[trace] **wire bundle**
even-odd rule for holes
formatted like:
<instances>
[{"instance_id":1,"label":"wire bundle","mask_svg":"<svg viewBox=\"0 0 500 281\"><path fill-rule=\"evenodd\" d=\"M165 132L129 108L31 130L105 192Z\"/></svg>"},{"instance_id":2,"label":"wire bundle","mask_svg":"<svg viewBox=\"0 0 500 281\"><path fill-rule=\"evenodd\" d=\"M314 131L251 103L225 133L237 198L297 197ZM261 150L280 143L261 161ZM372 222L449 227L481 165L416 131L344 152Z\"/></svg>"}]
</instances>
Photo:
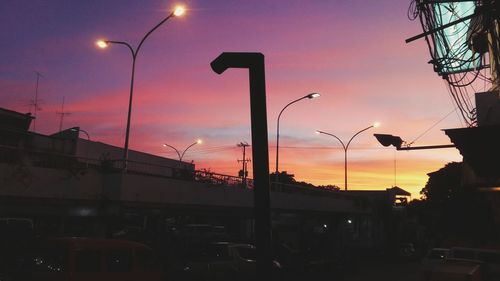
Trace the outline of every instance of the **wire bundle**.
<instances>
[{"instance_id":1,"label":"wire bundle","mask_svg":"<svg viewBox=\"0 0 500 281\"><path fill-rule=\"evenodd\" d=\"M491 11L490 2L484 4L477 1L459 1L453 2L434 0L412 0L408 12L409 20L419 19L424 32L430 32L425 37L431 56L434 69L446 82L453 101L459 110L461 117L469 127L477 125L476 111L470 97L483 84L483 91L492 84L489 72L483 71L490 66L486 61L487 48L477 42L487 42L486 35L494 17L486 11ZM435 30L445 25L459 20L474 13L472 19L466 20L440 30ZM498 60L498 52L492 56Z\"/></svg>"}]
</instances>

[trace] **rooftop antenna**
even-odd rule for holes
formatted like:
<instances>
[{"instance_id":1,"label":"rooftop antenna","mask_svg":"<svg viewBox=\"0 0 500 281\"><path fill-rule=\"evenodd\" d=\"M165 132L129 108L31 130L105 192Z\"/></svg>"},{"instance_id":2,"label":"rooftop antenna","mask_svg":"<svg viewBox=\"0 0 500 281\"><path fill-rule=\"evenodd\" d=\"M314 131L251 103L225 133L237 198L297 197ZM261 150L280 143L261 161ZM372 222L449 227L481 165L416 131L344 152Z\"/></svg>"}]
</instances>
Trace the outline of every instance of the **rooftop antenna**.
<instances>
[{"instance_id":1,"label":"rooftop antenna","mask_svg":"<svg viewBox=\"0 0 500 281\"><path fill-rule=\"evenodd\" d=\"M66 115L71 115L71 112L65 112L64 110L65 100L65 96L63 96L61 108L61 110L60 112L56 112L56 114L60 116L59 129L59 131L62 131L63 124L63 120Z\"/></svg>"},{"instance_id":2,"label":"rooftop antenna","mask_svg":"<svg viewBox=\"0 0 500 281\"><path fill-rule=\"evenodd\" d=\"M30 105L30 114L31 112L31 106L32 104L34 109L33 118L34 116L33 123L33 131L36 132L36 125L37 115L37 111L42 109L39 106L38 93L39 85L39 81L40 77L44 77L40 72L36 71L34 71L36 75L36 80L35 95L34 99Z\"/></svg>"}]
</instances>

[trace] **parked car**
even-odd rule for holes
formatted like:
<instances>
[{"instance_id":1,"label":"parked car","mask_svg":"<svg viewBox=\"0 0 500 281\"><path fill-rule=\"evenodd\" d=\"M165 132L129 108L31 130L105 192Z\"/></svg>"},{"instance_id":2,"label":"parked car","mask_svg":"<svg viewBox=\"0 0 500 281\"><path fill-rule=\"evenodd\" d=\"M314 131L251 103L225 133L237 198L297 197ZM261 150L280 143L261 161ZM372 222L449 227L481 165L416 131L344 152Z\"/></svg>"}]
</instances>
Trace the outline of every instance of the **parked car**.
<instances>
[{"instance_id":1,"label":"parked car","mask_svg":"<svg viewBox=\"0 0 500 281\"><path fill-rule=\"evenodd\" d=\"M484 263L484 274L487 279L498 280L500 279L500 251L491 249L472 248L460 247L452 247L450 250L449 257L456 259L463 259L476 261Z\"/></svg>"},{"instance_id":2,"label":"parked car","mask_svg":"<svg viewBox=\"0 0 500 281\"><path fill-rule=\"evenodd\" d=\"M15 279L25 281L31 280L36 281L42 280L69 281L91 280L96 281L112 280L129 281L135 280L152 281L163 280L163 273L155 265L153 253L151 249L145 245L140 243L122 240L85 238L79 238L71 237L50 239L40 244L26 259L19 274L17 274Z\"/></svg>"},{"instance_id":3,"label":"parked car","mask_svg":"<svg viewBox=\"0 0 500 281\"><path fill-rule=\"evenodd\" d=\"M436 267L439 265L444 263L449 254L449 249L445 248L433 248L428 252L422 260L421 265L421 269L424 274L426 277L430 276L431 271Z\"/></svg>"},{"instance_id":4,"label":"parked car","mask_svg":"<svg viewBox=\"0 0 500 281\"><path fill-rule=\"evenodd\" d=\"M489 280L487 279L483 279L485 267L484 263L477 261L472 260L460 259L449 258L445 259L443 263L436 266L431 272L430 276L429 281L476 281Z\"/></svg>"},{"instance_id":5,"label":"parked car","mask_svg":"<svg viewBox=\"0 0 500 281\"><path fill-rule=\"evenodd\" d=\"M183 267L183 275L181 279L190 280L255 280L256 250L254 246L250 244L246 244L226 242L214 242L191 250ZM279 271L280 264L274 260L274 269Z\"/></svg>"},{"instance_id":6,"label":"parked car","mask_svg":"<svg viewBox=\"0 0 500 281\"><path fill-rule=\"evenodd\" d=\"M415 249L413 243L400 243L397 248L396 251L395 256L400 259L407 260L415 258Z\"/></svg>"}]
</instances>

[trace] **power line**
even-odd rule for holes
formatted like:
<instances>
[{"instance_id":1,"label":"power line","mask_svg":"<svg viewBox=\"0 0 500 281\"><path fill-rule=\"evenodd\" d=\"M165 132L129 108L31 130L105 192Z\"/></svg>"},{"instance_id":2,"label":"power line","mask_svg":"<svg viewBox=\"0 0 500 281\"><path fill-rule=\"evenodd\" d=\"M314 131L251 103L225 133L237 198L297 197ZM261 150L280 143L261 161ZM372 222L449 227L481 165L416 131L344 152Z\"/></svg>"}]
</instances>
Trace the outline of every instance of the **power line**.
<instances>
[{"instance_id":1,"label":"power line","mask_svg":"<svg viewBox=\"0 0 500 281\"><path fill-rule=\"evenodd\" d=\"M432 125L422 133L416 137L413 141L409 142L409 144L411 144L415 143L415 142L426 134L438 124L444 120L450 115L454 112L457 112L458 106L455 106L452 111L451 111ZM467 98L470 99L470 95L472 94L468 94ZM459 117L460 123L462 121ZM451 92L451 87L450 90Z\"/></svg>"},{"instance_id":2,"label":"power line","mask_svg":"<svg viewBox=\"0 0 500 281\"><path fill-rule=\"evenodd\" d=\"M332 150L343 150L343 148L339 146L332 146L328 147L324 146L280 146L280 150L281 148L288 149L316 149L320 150L325 149ZM389 147L362 147L356 146L358 147L349 148L349 150L371 150L388 149L392 149Z\"/></svg>"},{"instance_id":3,"label":"power line","mask_svg":"<svg viewBox=\"0 0 500 281\"><path fill-rule=\"evenodd\" d=\"M233 145L234 146L219 146L207 147L203 149L194 149L190 151L188 151L188 153L207 154L216 153L231 150L235 151L233 150L239 149ZM174 153L173 151L158 151L157 153L167 154Z\"/></svg>"}]
</instances>

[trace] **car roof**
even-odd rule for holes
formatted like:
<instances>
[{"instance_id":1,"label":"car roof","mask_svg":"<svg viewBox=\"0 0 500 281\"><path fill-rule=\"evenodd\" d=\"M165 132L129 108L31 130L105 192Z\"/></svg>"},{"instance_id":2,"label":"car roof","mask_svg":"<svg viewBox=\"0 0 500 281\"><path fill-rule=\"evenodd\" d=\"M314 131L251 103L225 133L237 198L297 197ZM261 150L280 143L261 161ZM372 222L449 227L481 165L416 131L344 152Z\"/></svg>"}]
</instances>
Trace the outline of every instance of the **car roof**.
<instances>
[{"instance_id":1,"label":"car roof","mask_svg":"<svg viewBox=\"0 0 500 281\"><path fill-rule=\"evenodd\" d=\"M232 242L224 241L220 241L218 242L213 242L209 244L214 245L226 245L232 247L247 247L254 248L255 246L251 244L241 243Z\"/></svg>"},{"instance_id":2,"label":"car roof","mask_svg":"<svg viewBox=\"0 0 500 281\"><path fill-rule=\"evenodd\" d=\"M443 251L447 252L451 249L447 248L433 248L429 251Z\"/></svg>"},{"instance_id":3,"label":"car roof","mask_svg":"<svg viewBox=\"0 0 500 281\"><path fill-rule=\"evenodd\" d=\"M139 249L143 249L152 250L144 244L132 241L125 240L111 239L99 238L77 237L61 237L59 238L51 238L47 240L47 244L55 244L66 245L70 247L77 248L81 247L98 248L112 248L119 247Z\"/></svg>"},{"instance_id":4,"label":"car roof","mask_svg":"<svg viewBox=\"0 0 500 281\"><path fill-rule=\"evenodd\" d=\"M452 247L451 250L455 251L457 250L462 251L466 251L483 252L499 252L499 250L495 249L476 248L462 247Z\"/></svg>"}]
</instances>

